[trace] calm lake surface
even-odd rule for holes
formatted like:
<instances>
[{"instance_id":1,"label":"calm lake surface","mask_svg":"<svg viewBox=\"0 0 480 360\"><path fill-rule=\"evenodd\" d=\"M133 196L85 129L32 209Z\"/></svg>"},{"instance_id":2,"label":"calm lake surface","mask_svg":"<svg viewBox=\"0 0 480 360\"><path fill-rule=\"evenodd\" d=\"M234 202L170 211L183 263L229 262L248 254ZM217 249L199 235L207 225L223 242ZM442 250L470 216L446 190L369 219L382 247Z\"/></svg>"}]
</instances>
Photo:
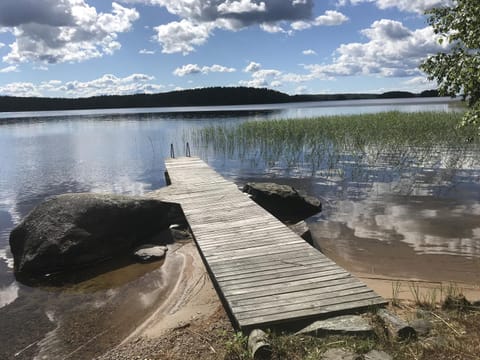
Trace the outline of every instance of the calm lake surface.
<instances>
[{"instance_id":1,"label":"calm lake surface","mask_svg":"<svg viewBox=\"0 0 480 360\"><path fill-rule=\"evenodd\" d=\"M350 181L318 172L312 173L300 165L292 168L263 163L254 157L244 158L220 152L192 140L194 132L206 126L237 124L243 121L391 111L459 111L457 107L442 99L377 100L224 107L141 109L30 113L0 113L0 342L12 344L0 350L0 357L31 358L36 355L52 358L80 358L99 354L117 340L109 340L86 353L87 334L84 338L61 337L61 333L78 334L79 321L87 322L90 335L108 331L107 318L103 324L95 310L106 314L109 304L116 303L116 312L126 306L119 300L124 293L136 294L140 288L147 294L152 294L151 284L162 278L158 268L138 266L83 286L49 288L29 287L15 281L8 241L10 231L36 205L49 196L70 192L100 192L139 195L164 186L164 159L170 155L170 144L174 144L176 156L184 155L186 141L190 143L192 155L199 156L223 175L241 185L248 181L273 181L292 185L322 199L325 211L308 221L317 246L341 265L354 272L388 278L406 278L433 281L450 281L479 285L480 271L480 152L473 148L460 155L465 160L453 169L447 166L451 154L449 149L438 149L435 161L416 170L414 177L399 178L390 174L385 164L371 165L362 181ZM137 306L138 315L154 308L155 301ZM12 342L12 335L22 331L26 334ZM85 313L91 314L97 321L88 322Z\"/></svg>"}]
</instances>

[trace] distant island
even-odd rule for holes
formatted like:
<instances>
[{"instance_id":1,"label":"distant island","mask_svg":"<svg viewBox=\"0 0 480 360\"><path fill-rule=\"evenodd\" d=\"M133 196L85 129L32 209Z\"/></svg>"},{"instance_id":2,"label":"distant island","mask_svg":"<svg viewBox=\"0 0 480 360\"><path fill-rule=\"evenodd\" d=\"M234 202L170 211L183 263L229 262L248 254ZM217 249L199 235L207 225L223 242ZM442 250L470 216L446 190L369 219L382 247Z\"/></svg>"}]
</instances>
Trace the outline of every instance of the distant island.
<instances>
[{"instance_id":1,"label":"distant island","mask_svg":"<svg viewBox=\"0 0 480 360\"><path fill-rule=\"evenodd\" d=\"M79 110L84 109L110 109L121 108L166 107L209 106L234 105L264 104L321 101L368 99L434 97L438 96L438 92L434 90L425 91L419 94L402 91L396 91L379 94L327 94L305 95L290 95L274 90L263 88L235 87L211 87L205 88L175 91L153 94L110 95L81 98L61 98L0 96L0 112L27 111Z\"/></svg>"}]
</instances>

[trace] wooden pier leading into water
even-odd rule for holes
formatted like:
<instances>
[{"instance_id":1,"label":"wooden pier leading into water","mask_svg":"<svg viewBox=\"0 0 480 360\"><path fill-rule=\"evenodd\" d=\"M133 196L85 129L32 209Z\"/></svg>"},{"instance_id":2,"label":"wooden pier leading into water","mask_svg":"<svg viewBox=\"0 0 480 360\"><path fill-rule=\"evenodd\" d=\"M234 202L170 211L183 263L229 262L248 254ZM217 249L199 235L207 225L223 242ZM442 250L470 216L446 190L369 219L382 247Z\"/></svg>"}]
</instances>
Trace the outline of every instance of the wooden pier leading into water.
<instances>
[{"instance_id":1,"label":"wooden pier leading into water","mask_svg":"<svg viewBox=\"0 0 480 360\"><path fill-rule=\"evenodd\" d=\"M311 319L323 318L342 313L354 313L376 305L383 305L387 302L364 284L318 251L239 190L235 184L225 179L197 157L166 159L166 167L171 186L167 200L181 205L205 264L235 326L243 330Z\"/></svg>"}]
</instances>

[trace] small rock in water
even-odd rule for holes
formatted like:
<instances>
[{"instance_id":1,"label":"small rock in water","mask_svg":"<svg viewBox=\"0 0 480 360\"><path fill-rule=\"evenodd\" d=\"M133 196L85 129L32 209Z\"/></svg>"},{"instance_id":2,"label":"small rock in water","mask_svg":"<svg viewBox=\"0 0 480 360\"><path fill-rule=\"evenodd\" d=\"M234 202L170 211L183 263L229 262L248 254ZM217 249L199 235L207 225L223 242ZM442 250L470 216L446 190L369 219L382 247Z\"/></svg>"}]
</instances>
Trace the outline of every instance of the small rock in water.
<instances>
[{"instance_id":1,"label":"small rock in water","mask_svg":"<svg viewBox=\"0 0 480 360\"><path fill-rule=\"evenodd\" d=\"M189 240L192 238L190 232L189 232L185 230L177 229L170 229L171 234L172 238L176 241L182 241Z\"/></svg>"},{"instance_id":2,"label":"small rock in water","mask_svg":"<svg viewBox=\"0 0 480 360\"><path fill-rule=\"evenodd\" d=\"M141 246L134 251L134 256L138 261L143 262L149 262L162 259L165 255L165 254L168 249L166 246L163 246L148 244Z\"/></svg>"},{"instance_id":3,"label":"small rock in water","mask_svg":"<svg viewBox=\"0 0 480 360\"><path fill-rule=\"evenodd\" d=\"M303 219L295 224L291 225L289 225L289 228L294 232L301 237L310 244L313 244L313 239L309 228L307 224Z\"/></svg>"}]
</instances>

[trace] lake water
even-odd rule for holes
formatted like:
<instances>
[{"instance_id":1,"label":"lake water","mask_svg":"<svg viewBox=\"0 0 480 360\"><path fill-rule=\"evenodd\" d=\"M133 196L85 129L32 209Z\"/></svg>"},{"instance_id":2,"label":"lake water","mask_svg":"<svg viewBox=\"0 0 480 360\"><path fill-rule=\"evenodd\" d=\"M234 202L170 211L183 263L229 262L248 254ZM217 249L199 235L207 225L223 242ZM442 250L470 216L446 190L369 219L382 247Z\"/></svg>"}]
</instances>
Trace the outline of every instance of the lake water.
<instances>
[{"instance_id":1,"label":"lake water","mask_svg":"<svg viewBox=\"0 0 480 360\"><path fill-rule=\"evenodd\" d=\"M190 142L192 155L200 156L218 171L240 185L250 180L271 180L292 185L321 198L324 204L323 214L308 220L317 246L339 263L354 272L389 278L412 278L431 281L450 281L479 284L480 267L480 154L471 151L464 156L469 160L453 171L439 164L423 168L414 185L406 179L378 177L368 183L339 181L297 168L267 167L255 161L226 156L208 147L194 146L191 133L208 125L231 124L258 119L295 118L325 115L371 113L387 111L460 111L447 99L375 100L224 107L140 109L30 113L0 113L0 342L12 344L0 350L0 359L18 353L17 358L30 358L36 354L44 354L49 358L84 358L86 338L58 338L61 332L77 333L86 305L93 318L100 318L95 309L105 314L109 304L117 302L124 292L133 293L158 281L157 268L139 266L128 271L129 280L108 287L109 278L98 281L107 286L73 288L31 288L16 282L12 272L12 262L8 241L9 232L36 205L49 196L70 192L97 192L139 195L164 186L164 159L170 155L170 144L174 144L176 155L184 155L186 141ZM109 325L97 321L86 327L95 333L105 332ZM136 310L140 315L155 305L154 301ZM12 335L20 332L26 334L12 342ZM97 354L104 350L100 347L88 355ZM103 344L109 347L119 339ZM116 305L116 309L123 309L125 304ZM116 273L115 278L127 275Z\"/></svg>"}]
</instances>

